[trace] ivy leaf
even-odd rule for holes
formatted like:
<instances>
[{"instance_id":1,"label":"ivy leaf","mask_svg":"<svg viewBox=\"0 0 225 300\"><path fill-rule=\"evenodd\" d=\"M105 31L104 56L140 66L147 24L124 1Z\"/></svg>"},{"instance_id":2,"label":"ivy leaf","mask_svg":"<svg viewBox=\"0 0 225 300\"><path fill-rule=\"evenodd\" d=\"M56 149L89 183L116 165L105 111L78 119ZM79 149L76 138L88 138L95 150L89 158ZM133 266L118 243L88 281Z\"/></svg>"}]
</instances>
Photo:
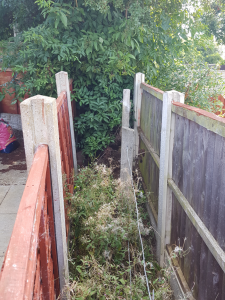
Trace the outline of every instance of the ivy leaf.
<instances>
[{"instance_id":1,"label":"ivy leaf","mask_svg":"<svg viewBox=\"0 0 225 300\"><path fill-rule=\"evenodd\" d=\"M62 11L60 15L61 19L61 20L64 26L67 27L67 17L66 16Z\"/></svg>"}]
</instances>

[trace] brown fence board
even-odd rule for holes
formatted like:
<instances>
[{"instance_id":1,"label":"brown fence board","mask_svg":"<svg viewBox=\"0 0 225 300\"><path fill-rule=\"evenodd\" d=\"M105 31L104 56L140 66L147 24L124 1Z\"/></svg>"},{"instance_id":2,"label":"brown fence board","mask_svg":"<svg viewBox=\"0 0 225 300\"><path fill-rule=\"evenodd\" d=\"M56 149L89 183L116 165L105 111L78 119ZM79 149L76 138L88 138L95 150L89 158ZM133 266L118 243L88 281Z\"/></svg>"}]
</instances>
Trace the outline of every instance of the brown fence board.
<instances>
[{"instance_id":1,"label":"brown fence board","mask_svg":"<svg viewBox=\"0 0 225 300\"><path fill-rule=\"evenodd\" d=\"M139 165L143 178L144 181L148 191L150 193L149 195L154 208L157 213L158 211L158 191L159 185L158 187L159 175L159 169L152 157L150 153L148 151L145 145L141 139L140 142L140 147L141 151L139 152L143 153L139 159Z\"/></svg>"},{"instance_id":2,"label":"brown fence board","mask_svg":"<svg viewBox=\"0 0 225 300\"><path fill-rule=\"evenodd\" d=\"M225 156L225 140L222 136L210 131L196 123L179 115L175 115L175 131L173 155L173 180L198 215L222 248L224 249L224 237L222 233L225 227L224 222L225 219L219 211L220 207L224 213L225 193L225 178L223 175ZM219 265L207 247L180 205L173 194L172 225L171 242L175 245L182 244L186 238L184 249L189 252L185 257L179 260L180 266L190 288L193 289L193 293L196 298L205 300L212 299L223 299L224 290L223 286L224 276L223 272Z\"/></svg>"},{"instance_id":3,"label":"brown fence board","mask_svg":"<svg viewBox=\"0 0 225 300\"><path fill-rule=\"evenodd\" d=\"M145 91L143 91L142 101L141 108L141 122L140 126L146 137L147 138L157 154L160 155L161 132L162 118L162 100L158 99L154 96Z\"/></svg>"}]
</instances>

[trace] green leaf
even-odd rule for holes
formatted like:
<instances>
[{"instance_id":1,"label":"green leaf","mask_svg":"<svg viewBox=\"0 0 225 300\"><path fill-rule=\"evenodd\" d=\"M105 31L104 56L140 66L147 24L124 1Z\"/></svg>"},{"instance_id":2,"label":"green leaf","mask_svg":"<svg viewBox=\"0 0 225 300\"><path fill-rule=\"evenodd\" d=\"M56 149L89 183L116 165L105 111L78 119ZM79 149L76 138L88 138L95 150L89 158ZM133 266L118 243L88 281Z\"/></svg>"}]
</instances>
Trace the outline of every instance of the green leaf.
<instances>
[{"instance_id":1,"label":"green leaf","mask_svg":"<svg viewBox=\"0 0 225 300\"><path fill-rule=\"evenodd\" d=\"M58 16L57 17L55 23L55 28L57 28L60 20Z\"/></svg>"},{"instance_id":2,"label":"green leaf","mask_svg":"<svg viewBox=\"0 0 225 300\"><path fill-rule=\"evenodd\" d=\"M124 279L120 279L120 281L124 286L125 284L125 283Z\"/></svg>"},{"instance_id":3,"label":"green leaf","mask_svg":"<svg viewBox=\"0 0 225 300\"><path fill-rule=\"evenodd\" d=\"M64 26L67 27L67 19L66 15L62 12L60 12L60 14L61 20Z\"/></svg>"},{"instance_id":4,"label":"green leaf","mask_svg":"<svg viewBox=\"0 0 225 300\"><path fill-rule=\"evenodd\" d=\"M97 51L98 51L97 43L98 42L94 41L94 46Z\"/></svg>"},{"instance_id":5,"label":"green leaf","mask_svg":"<svg viewBox=\"0 0 225 300\"><path fill-rule=\"evenodd\" d=\"M103 40L100 36L99 38L99 41L102 45L103 41Z\"/></svg>"}]
</instances>

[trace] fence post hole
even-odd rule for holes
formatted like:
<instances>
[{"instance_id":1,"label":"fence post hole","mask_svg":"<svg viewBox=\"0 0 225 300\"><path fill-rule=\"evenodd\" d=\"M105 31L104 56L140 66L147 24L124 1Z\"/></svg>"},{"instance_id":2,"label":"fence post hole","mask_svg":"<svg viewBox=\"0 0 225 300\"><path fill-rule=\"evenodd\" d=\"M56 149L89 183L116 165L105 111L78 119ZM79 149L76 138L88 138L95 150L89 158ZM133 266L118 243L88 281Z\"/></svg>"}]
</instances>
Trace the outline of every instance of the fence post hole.
<instances>
[{"instance_id":1,"label":"fence post hole","mask_svg":"<svg viewBox=\"0 0 225 300\"><path fill-rule=\"evenodd\" d=\"M134 113L134 119L135 117L134 126L134 156L135 158L138 154L139 142L139 137L137 127L140 126L140 119L141 103L142 95L143 91L140 86L141 86L141 83L145 82L145 75L142 73L136 73L134 77L134 93L133 97Z\"/></svg>"},{"instance_id":2,"label":"fence post hole","mask_svg":"<svg viewBox=\"0 0 225 300\"><path fill-rule=\"evenodd\" d=\"M160 237L157 240L157 256L160 266L163 267L164 261L165 237L166 222L167 214L166 216L167 204L167 178L168 174L169 156L170 136L171 114L172 91L163 93L163 102L162 123L161 136L160 159L159 185L158 211L158 223L157 230Z\"/></svg>"},{"instance_id":3,"label":"fence post hole","mask_svg":"<svg viewBox=\"0 0 225 300\"><path fill-rule=\"evenodd\" d=\"M74 127L73 123L72 110L69 85L68 73L63 71L59 72L60 73L55 74L56 79L56 83L58 98L62 91L66 91L67 95L68 107L69 115L69 119L71 136L72 148L73 154L74 170L76 176L77 174L77 166L76 147L75 140Z\"/></svg>"},{"instance_id":4,"label":"fence post hole","mask_svg":"<svg viewBox=\"0 0 225 300\"><path fill-rule=\"evenodd\" d=\"M29 173L32 164L35 151L39 144L47 144L49 148L50 166L52 184L52 188L54 212L56 239L57 252L59 272L60 282L60 289L62 290L68 279L68 264L67 249L64 206L61 161L59 142L59 134L57 114L56 99L39 95L23 100L20 106L24 141L27 167Z\"/></svg>"},{"instance_id":5,"label":"fence post hole","mask_svg":"<svg viewBox=\"0 0 225 300\"><path fill-rule=\"evenodd\" d=\"M128 89L124 89L123 92L123 99L122 116L122 127L126 127L129 128L130 111L130 106L131 108L130 101L130 90Z\"/></svg>"},{"instance_id":6,"label":"fence post hole","mask_svg":"<svg viewBox=\"0 0 225 300\"><path fill-rule=\"evenodd\" d=\"M167 199L166 218L165 241L165 245L167 244L171 244L171 227L172 207L172 191L169 186L168 188L167 186ZM173 113L172 112L171 117L170 133L169 142L169 148L168 167L168 179L172 179L172 160L173 150L174 140L175 120L175 114ZM184 94L176 91L172 90L172 101L182 103L184 103Z\"/></svg>"}]
</instances>

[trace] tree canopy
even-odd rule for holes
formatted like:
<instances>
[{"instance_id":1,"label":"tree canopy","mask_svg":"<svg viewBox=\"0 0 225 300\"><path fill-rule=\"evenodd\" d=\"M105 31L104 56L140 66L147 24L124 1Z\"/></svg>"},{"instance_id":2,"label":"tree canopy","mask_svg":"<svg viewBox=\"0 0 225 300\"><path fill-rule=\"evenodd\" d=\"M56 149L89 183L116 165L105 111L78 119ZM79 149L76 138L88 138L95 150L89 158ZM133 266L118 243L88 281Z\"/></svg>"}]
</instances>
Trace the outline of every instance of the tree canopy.
<instances>
[{"instance_id":1,"label":"tree canopy","mask_svg":"<svg viewBox=\"0 0 225 300\"><path fill-rule=\"evenodd\" d=\"M133 88L133 74L137 72L145 72L147 82L162 87L170 86L171 78L168 71L178 67L184 53L189 54L194 47L194 41L203 29L201 21L202 9L198 5L199 1L189 3L181 0L160 1L152 0L102 0L98 1L90 0L64 0L59 1L43 0L37 0L36 2L45 21L23 32L13 39L14 43L4 43L3 67L11 67L17 73L23 73L23 84L18 81L16 98L22 99L25 93L32 95L39 93L50 96L56 96L55 79L54 74L61 70L67 71L73 80L76 101L79 114L75 127L77 134L79 147L84 148L84 152L90 155L109 144L113 139L113 130L121 123L121 102L123 88Z\"/></svg>"}]
</instances>

